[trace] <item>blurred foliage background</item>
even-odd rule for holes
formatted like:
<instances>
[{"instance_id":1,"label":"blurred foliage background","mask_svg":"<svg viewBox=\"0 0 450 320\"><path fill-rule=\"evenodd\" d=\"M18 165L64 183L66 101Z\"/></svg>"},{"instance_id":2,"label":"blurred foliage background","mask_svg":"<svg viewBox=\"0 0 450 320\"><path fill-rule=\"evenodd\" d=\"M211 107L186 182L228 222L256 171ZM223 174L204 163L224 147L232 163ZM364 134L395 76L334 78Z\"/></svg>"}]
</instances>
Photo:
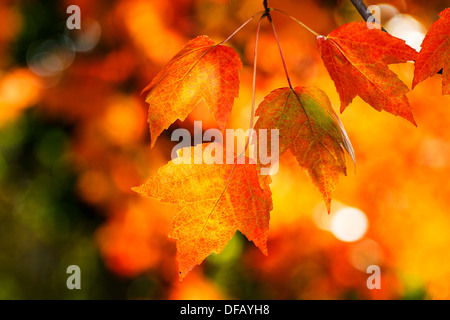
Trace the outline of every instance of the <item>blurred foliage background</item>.
<instances>
[{"instance_id":1,"label":"blurred foliage background","mask_svg":"<svg viewBox=\"0 0 450 320\"><path fill-rule=\"evenodd\" d=\"M450 201L450 97L441 95L441 75L433 76L408 94L418 128L397 117L375 111L357 97L341 118L356 151L357 167L354 171L349 160L349 176L341 179L332 207L334 212L328 217L318 193L290 154L281 158L280 171L272 177L273 206L267 258L238 232L221 255L213 254L191 272L180 285L177 275L175 242L166 236L176 207L136 195L131 190L170 159L170 132L180 126L193 131L193 120L203 120L203 130L217 126L201 103L186 121L176 123L160 137L154 149L150 150L145 99L140 93L167 61L191 38L205 33L216 41L222 41L255 12L262 10L262 1L214 0L82 0L64 1L2 0L0 4L0 299L450 299L450 216L448 212ZM282 15L273 13L293 85L315 85L328 93L336 109L340 104L335 88L320 60L313 36ZM394 0L385 2L367 1L367 5L380 5L382 23L388 31L418 49L424 34L449 1ZM349 1L323 0L271 0L268 4L288 12L321 34L327 34L343 23L362 20ZM240 71L241 90L233 111L229 128L247 128L250 115L254 36L257 23L253 21L228 42L243 59L244 69ZM257 104L273 89L286 85L277 45L267 24L262 24L257 75ZM373 264L381 266L381 290L369 290L366 286L366 267ZM82 30L66 29L67 7L73 3L81 8ZM70 265L81 266L82 290L68 290L66 268ZM410 88L413 64L390 66Z\"/></svg>"}]
</instances>

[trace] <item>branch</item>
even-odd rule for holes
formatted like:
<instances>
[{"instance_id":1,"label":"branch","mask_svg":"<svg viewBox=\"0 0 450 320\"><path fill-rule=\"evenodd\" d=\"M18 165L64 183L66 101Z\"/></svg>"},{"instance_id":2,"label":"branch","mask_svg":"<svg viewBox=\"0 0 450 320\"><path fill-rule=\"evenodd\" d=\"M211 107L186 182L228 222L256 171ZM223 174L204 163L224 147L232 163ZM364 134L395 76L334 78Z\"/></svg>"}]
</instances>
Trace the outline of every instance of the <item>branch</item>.
<instances>
[{"instance_id":1,"label":"branch","mask_svg":"<svg viewBox=\"0 0 450 320\"><path fill-rule=\"evenodd\" d=\"M351 0L351 1L353 5L357 10L361 16L366 22L369 20L374 22L380 25L381 27L381 24L380 22L375 19L377 18L375 18L362 0ZM381 31L387 32L383 27L380 28L383 30Z\"/></svg>"},{"instance_id":2,"label":"branch","mask_svg":"<svg viewBox=\"0 0 450 320\"><path fill-rule=\"evenodd\" d=\"M363 18L366 22L371 16L372 18L372 15L363 1L359 0L351 0L352 3L359 13ZM374 19L375 22L379 24L379 22Z\"/></svg>"},{"instance_id":3,"label":"branch","mask_svg":"<svg viewBox=\"0 0 450 320\"><path fill-rule=\"evenodd\" d=\"M267 0L263 0L263 5L265 10L263 16L263 17L267 17L268 21L271 22L272 20L272 18L270 14L271 8L268 7L268 5Z\"/></svg>"}]
</instances>

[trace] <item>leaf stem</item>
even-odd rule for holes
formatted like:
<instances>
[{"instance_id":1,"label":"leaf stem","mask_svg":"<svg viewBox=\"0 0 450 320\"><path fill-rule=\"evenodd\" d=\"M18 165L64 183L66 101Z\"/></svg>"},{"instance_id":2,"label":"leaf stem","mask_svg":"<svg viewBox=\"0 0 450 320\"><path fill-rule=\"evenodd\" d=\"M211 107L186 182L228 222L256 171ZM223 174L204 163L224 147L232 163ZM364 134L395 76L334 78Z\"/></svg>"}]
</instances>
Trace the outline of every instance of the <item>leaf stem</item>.
<instances>
[{"instance_id":1,"label":"leaf stem","mask_svg":"<svg viewBox=\"0 0 450 320\"><path fill-rule=\"evenodd\" d=\"M250 130L253 128L254 116L255 103L256 89L256 76L257 56L257 52L259 33L262 20L267 16L263 14L260 18L257 28L256 35L254 55L253 78L253 86L252 101L250 123L250 128L249 132L253 132ZM212 213L220 201L222 197L225 193L230 183L236 169L238 163L236 157L235 162L229 175L223 190L210 213L202 228L201 233L203 233L204 228ZM238 157L242 156L246 151L249 145L251 137L249 136L246 143L244 150ZM232 34L234 34L241 28L258 14L266 13L263 11L256 14L237 30Z\"/></svg>"},{"instance_id":2,"label":"leaf stem","mask_svg":"<svg viewBox=\"0 0 450 320\"><path fill-rule=\"evenodd\" d=\"M225 193L230 183L236 169L238 163L237 159L243 155L244 155L249 145L251 139L250 134L252 127L253 129L254 118L254 114L256 95L256 78L257 56L257 51L259 35L262 20L267 16L263 14L260 18L257 28L256 35L254 54L253 75L253 84L251 112L249 136L246 142L245 147L242 153L236 158L231 171L228 177L225 185L218 199L215 203L213 207L201 229L201 234L202 234L207 223L218 204ZM263 11L256 14L230 36L227 40L246 24L254 18L257 14L266 13Z\"/></svg>"},{"instance_id":3,"label":"leaf stem","mask_svg":"<svg viewBox=\"0 0 450 320\"><path fill-rule=\"evenodd\" d=\"M270 8L270 11L276 11L284 14L299 24L304 28L317 37L321 35L320 34L316 32L297 19L289 14L281 10L274 8Z\"/></svg>"},{"instance_id":4,"label":"leaf stem","mask_svg":"<svg viewBox=\"0 0 450 320\"><path fill-rule=\"evenodd\" d=\"M257 27L255 43L254 52L253 74L252 93L251 115L250 120L249 132L249 136L244 149L244 153L245 153L249 145L251 139L250 134L252 128L253 130L254 122L255 107L256 93L256 82L257 60L257 56L258 42L260 29L262 21L266 16L267 15L262 15L260 19Z\"/></svg>"},{"instance_id":5,"label":"leaf stem","mask_svg":"<svg viewBox=\"0 0 450 320\"><path fill-rule=\"evenodd\" d=\"M287 80L290 88L293 89L288 72L286 64L283 53L281 47L280 42L277 35L273 21L270 21L270 23L272 27L278 46L280 54L280 55L283 65Z\"/></svg>"},{"instance_id":6,"label":"leaf stem","mask_svg":"<svg viewBox=\"0 0 450 320\"><path fill-rule=\"evenodd\" d=\"M228 41L238 32L246 25L256 17L256 16L261 15L265 13L265 11L260 11L256 13L245 22L237 29L227 38L218 44L219 45L221 45Z\"/></svg>"}]
</instances>

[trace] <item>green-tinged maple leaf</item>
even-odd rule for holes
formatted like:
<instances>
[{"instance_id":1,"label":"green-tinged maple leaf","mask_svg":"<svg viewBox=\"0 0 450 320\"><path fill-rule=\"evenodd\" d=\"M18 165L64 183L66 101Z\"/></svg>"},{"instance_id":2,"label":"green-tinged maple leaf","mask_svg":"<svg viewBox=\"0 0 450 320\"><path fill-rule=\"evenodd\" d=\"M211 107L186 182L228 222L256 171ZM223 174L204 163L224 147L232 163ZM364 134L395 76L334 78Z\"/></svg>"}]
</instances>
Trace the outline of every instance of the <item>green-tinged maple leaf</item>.
<instances>
[{"instance_id":1,"label":"green-tinged maple leaf","mask_svg":"<svg viewBox=\"0 0 450 320\"><path fill-rule=\"evenodd\" d=\"M157 174L149 178L142 186L132 189L138 193L164 201L177 204L178 208L176 216L172 223L169 237L177 239L177 257L181 281L194 266L199 264L214 251L219 254L238 229L248 238L256 244L263 253L267 254L267 238L270 214L272 207L271 193L269 187L270 177L261 178L263 187L260 187L260 179L255 165L246 160L246 164L226 164L234 163L234 159L225 158L222 164L213 163L209 150L223 146L215 143L182 149L181 157L170 162L158 170ZM191 164L186 164L189 159Z\"/></svg>"},{"instance_id":2,"label":"green-tinged maple leaf","mask_svg":"<svg viewBox=\"0 0 450 320\"><path fill-rule=\"evenodd\" d=\"M238 69L242 68L242 64L238 55L232 48L216 44L206 36L201 36L190 41L160 72L144 90L149 92L145 101L149 104L149 112L148 119L151 136L151 146L153 147L158 136L174 122L179 118L182 122L203 98L209 110L213 114L221 129L225 127L233 106L234 98L238 97L239 87Z\"/></svg>"},{"instance_id":3,"label":"green-tinged maple leaf","mask_svg":"<svg viewBox=\"0 0 450 320\"><path fill-rule=\"evenodd\" d=\"M354 154L353 149L341 122L332 107L329 99L323 91L313 87L297 87L293 89L287 87L277 89L268 94L259 106L255 115L259 117L255 126L256 132L261 129L268 129L268 149L270 149L271 140L269 132L273 129L279 129L279 151L281 156L288 149L294 154L300 166L307 170L313 182L317 186L323 197L329 213L330 211L331 198L339 179L340 174L346 175L346 169L344 149L350 154L354 162Z\"/></svg>"},{"instance_id":4,"label":"green-tinged maple leaf","mask_svg":"<svg viewBox=\"0 0 450 320\"><path fill-rule=\"evenodd\" d=\"M413 88L419 83L431 76L435 75L443 67L443 83L442 94L450 95L450 8L448 8L439 13L440 18L432 24L421 45L421 49L415 62L415 66L413 84Z\"/></svg>"},{"instance_id":5,"label":"green-tinged maple leaf","mask_svg":"<svg viewBox=\"0 0 450 320\"><path fill-rule=\"evenodd\" d=\"M416 125L406 94L410 89L388 68L388 64L399 63L415 60L417 55L416 51L407 45L404 41L378 29L369 29L365 22L353 22L344 25L333 31L326 37L320 35L317 39L321 56L339 94L341 102L341 113L349 104L358 95L375 109L379 111L384 110L392 114L402 117Z\"/></svg>"}]
</instances>

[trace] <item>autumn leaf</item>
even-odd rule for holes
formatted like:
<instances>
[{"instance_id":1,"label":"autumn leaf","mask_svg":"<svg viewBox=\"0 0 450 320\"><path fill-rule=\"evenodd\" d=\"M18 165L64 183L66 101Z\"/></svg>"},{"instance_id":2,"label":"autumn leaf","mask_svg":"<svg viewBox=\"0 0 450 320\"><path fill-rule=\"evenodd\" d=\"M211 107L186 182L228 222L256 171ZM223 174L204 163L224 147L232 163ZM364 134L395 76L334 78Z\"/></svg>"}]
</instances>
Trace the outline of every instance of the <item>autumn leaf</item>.
<instances>
[{"instance_id":1,"label":"autumn leaf","mask_svg":"<svg viewBox=\"0 0 450 320\"><path fill-rule=\"evenodd\" d=\"M388 64L398 63L415 60L417 53L414 49L406 45L404 41L378 29L369 29L365 22L353 22L344 25L333 31L327 37L321 36L317 37L320 53L324 63L335 85L341 99L341 113L357 95L378 111L384 110L392 114L402 117L416 125L406 94L410 89L388 68Z\"/></svg>"},{"instance_id":2,"label":"autumn leaf","mask_svg":"<svg viewBox=\"0 0 450 320\"><path fill-rule=\"evenodd\" d=\"M259 117L255 126L256 132L261 129L279 129L279 152L281 156L288 148L295 156L300 166L307 170L313 182L321 192L329 213L330 211L331 199L339 179L340 174L346 175L346 169L344 149L349 153L354 161L354 151L340 120L332 108L330 100L322 90L312 87L298 87L294 89L286 87L274 90L266 96L258 108L255 115ZM268 145L272 142L269 134Z\"/></svg>"},{"instance_id":3,"label":"autumn leaf","mask_svg":"<svg viewBox=\"0 0 450 320\"><path fill-rule=\"evenodd\" d=\"M245 164L230 164L236 162L227 155L222 164L212 163L211 150L224 147L218 143L210 143L182 149L181 156L159 169L157 174L148 179L142 186L132 189L138 193L178 205L177 214L171 226L169 237L177 240L177 257L181 281L194 266L199 264L214 251L219 254L238 229L265 254L267 254L267 238L270 214L272 207L271 193L269 188L270 178L266 175L262 189L260 186L259 177L255 164L250 164L247 158Z\"/></svg>"},{"instance_id":4,"label":"autumn leaf","mask_svg":"<svg viewBox=\"0 0 450 320\"><path fill-rule=\"evenodd\" d=\"M234 98L238 97L239 87L238 69L242 68L242 64L238 55L232 48L216 44L206 36L201 36L190 41L156 76L153 80L143 91L149 91L146 100L149 105L149 114L148 119L151 136L151 146L153 147L158 136L174 122L179 118L182 122L197 104L203 99L208 107L209 111L213 114L221 129L225 127L233 106Z\"/></svg>"},{"instance_id":5,"label":"autumn leaf","mask_svg":"<svg viewBox=\"0 0 450 320\"><path fill-rule=\"evenodd\" d=\"M415 67L413 83L413 88L419 83L431 76L435 75L443 67L443 83L442 94L450 95L450 8L448 8L439 13L440 18L432 24L421 45L421 49L415 62Z\"/></svg>"}]
</instances>

